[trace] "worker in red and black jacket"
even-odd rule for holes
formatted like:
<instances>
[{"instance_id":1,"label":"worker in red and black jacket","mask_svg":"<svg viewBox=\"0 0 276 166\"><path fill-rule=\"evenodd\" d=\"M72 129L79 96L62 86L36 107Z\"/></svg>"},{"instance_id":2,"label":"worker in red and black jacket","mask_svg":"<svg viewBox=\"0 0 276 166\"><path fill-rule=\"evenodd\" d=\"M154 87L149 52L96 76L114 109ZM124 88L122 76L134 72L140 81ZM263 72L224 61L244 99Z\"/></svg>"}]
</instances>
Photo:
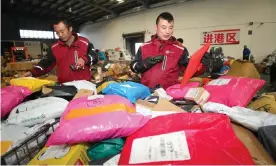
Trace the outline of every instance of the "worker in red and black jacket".
<instances>
[{"instance_id":1,"label":"worker in red and black jacket","mask_svg":"<svg viewBox=\"0 0 276 166\"><path fill-rule=\"evenodd\" d=\"M68 21L64 20L60 20L54 24L54 30L59 38L57 42L52 45L51 50L49 50L47 55L35 66L29 71L24 74L25 77L33 76L34 77L38 77L42 75L46 74L52 70L56 65L57 69L57 73L58 83L62 83L77 80L91 80L91 75L90 66L98 62L98 57L96 52L95 52L93 44L89 42L89 40L83 37L79 36L75 33L72 32L72 25Z\"/></svg>"},{"instance_id":2,"label":"worker in red and black jacket","mask_svg":"<svg viewBox=\"0 0 276 166\"><path fill-rule=\"evenodd\" d=\"M189 62L189 54L186 48L176 40L176 38L172 36L173 32L174 23L174 19L172 15L168 12L164 12L159 15L156 20L156 34L152 36L151 40L143 44L139 49L135 57L135 59L130 65L131 70L135 73L141 73L141 83L149 87L149 88L153 88L159 84L165 89L172 85L179 84L178 78L179 78L180 71L184 71L187 66ZM204 57L202 61L203 65L207 65L209 62L209 57Z\"/></svg>"}]
</instances>

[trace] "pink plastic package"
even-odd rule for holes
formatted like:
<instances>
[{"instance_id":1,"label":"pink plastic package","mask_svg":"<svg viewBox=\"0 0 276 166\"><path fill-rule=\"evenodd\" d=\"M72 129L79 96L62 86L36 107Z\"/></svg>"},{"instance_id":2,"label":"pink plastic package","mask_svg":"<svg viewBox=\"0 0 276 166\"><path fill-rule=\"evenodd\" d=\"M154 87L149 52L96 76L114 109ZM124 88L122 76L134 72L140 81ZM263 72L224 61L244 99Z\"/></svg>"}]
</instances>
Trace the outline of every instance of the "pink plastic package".
<instances>
[{"instance_id":1,"label":"pink plastic package","mask_svg":"<svg viewBox=\"0 0 276 166\"><path fill-rule=\"evenodd\" d=\"M144 116L140 114L130 114L125 111L118 111L114 112L111 112L98 114L90 116L87 116L75 119L67 120L60 124L55 131L50 137L45 146L68 144L74 144L88 142L95 142L107 139L123 137L127 137L128 136L135 131L145 125L149 118Z\"/></svg>"},{"instance_id":2,"label":"pink plastic package","mask_svg":"<svg viewBox=\"0 0 276 166\"><path fill-rule=\"evenodd\" d=\"M8 87L1 88L1 118L2 118L9 114L12 110L15 107L23 101L25 97L26 97L32 93L28 88L20 86L6 86Z\"/></svg>"},{"instance_id":3,"label":"pink plastic package","mask_svg":"<svg viewBox=\"0 0 276 166\"><path fill-rule=\"evenodd\" d=\"M64 120L67 115L71 110L83 108L99 107L108 105L113 104L124 104L129 107L135 109L135 107L129 100L124 97L117 95L95 95L91 96L87 96L78 98L71 101L70 101L60 119L60 123L63 123Z\"/></svg>"},{"instance_id":4,"label":"pink plastic package","mask_svg":"<svg viewBox=\"0 0 276 166\"><path fill-rule=\"evenodd\" d=\"M230 107L237 106L239 106L246 107L252 99L256 93L258 91L259 91L266 81L262 80L249 78L241 77L240 77L223 76L215 80L213 80L203 87L210 93L209 103L210 102L214 102L218 103L223 104Z\"/></svg>"},{"instance_id":5,"label":"pink plastic package","mask_svg":"<svg viewBox=\"0 0 276 166\"><path fill-rule=\"evenodd\" d=\"M198 82L190 82L186 84L183 89L180 88L180 84L178 84L171 86L166 89L166 93L172 97L174 98L172 99L183 99L185 95L189 89L190 88L199 87L200 85L200 83Z\"/></svg>"},{"instance_id":6,"label":"pink plastic package","mask_svg":"<svg viewBox=\"0 0 276 166\"><path fill-rule=\"evenodd\" d=\"M125 137L129 135L144 125L149 119L149 117L146 117L140 114L135 114L135 106L127 99L121 96L117 95L95 95L91 96L87 96L79 98L73 100L68 104L66 109L61 118L60 124L53 134L50 137L46 145L48 146L52 145L71 144L100 141L106 139Z\"/></svg>"}]
</instances>

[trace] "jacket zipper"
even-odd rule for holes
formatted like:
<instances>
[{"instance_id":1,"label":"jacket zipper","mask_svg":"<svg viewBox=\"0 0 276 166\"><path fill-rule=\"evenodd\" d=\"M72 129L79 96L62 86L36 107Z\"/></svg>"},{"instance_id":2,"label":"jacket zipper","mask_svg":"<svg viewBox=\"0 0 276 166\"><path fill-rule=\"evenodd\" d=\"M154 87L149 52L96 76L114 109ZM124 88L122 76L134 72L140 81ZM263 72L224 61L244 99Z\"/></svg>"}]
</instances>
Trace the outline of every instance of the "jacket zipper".
<instances>
[{"instance_id":1,"label":"jacket zipper","mask_svg":"<svg viewBox=\"0 0 276 166\"><path fill-rule=\"evenodd\" d=\"M78 52L76 50L74 51L75 63L77 63L78 59Z\"/></svg>"},{"instance_id":2,"label":"jacket zipper","mask_svg":"<svg viewBox=\"0 0 276 166\"><path fill-rule=\"evenodd\" d=\"M163 72L166 68L166 66L167 56L164 56L164 59L162 65L162 70Z\"/></svg>"}]
</instances>

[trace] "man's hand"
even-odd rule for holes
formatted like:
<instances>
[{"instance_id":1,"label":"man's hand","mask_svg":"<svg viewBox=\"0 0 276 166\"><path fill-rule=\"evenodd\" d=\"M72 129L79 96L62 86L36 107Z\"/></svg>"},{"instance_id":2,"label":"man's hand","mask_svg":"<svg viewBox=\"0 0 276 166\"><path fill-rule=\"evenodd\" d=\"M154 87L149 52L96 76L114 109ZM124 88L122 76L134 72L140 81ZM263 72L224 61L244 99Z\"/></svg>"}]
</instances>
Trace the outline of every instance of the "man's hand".
<instances>
[{"instance_id":1,"label":"man's hand","mask_svg":"<svg viewBox=\"0 0 276 166\"><path fill-rule=\"evenodd\" d=\"M152 67L156 64L161 62L164 58L164 55L158 55L160 56L150 57L149 57L144 60L144 64L145 64L147 68L151 68Z\"/></svg>"},{"instance_id":2,"label":"man's hand","mask_svg":"<svg viewBox=\"0 0 276 166\"><path fill-rule=\"evenodd\" d=\"M29 71L27 72L26 72L22 75L25 77L32 77L32 73Z\"/></svg>"},{"instance_id":3,"label":"man's hand","mask_svg":"<svg viewBox=\"0 0 276 166\"><path fill-rule=\"evenodd\" d=\"M77 62L76 63L76 69L79 69L84 68L85 62L83 58L79 58Z\"/></svg>"}]
</instances>

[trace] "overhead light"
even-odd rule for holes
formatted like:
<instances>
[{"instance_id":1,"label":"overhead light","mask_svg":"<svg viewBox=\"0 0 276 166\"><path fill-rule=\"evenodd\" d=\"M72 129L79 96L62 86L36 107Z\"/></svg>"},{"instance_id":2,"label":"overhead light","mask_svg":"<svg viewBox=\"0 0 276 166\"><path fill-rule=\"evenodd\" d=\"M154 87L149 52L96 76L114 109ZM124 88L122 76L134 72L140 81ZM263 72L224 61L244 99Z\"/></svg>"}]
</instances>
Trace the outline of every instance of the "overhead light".
<instances>
[{"instance_id":1,"label":"overhead light","mask_svg":"<svg viewBox=\"0 0 276 166\"><path fill-rule=\"evenodd\" d=\"M119 4L124 2L124 0L116 0Z\"/></svg>"},{"instance_id":2,"label":"overhead light","mask_svg":"<svg viewBox=\"0 0 276 166\"><path fill-rule=\"evenodd\" d=\"M72 8L70 6L68 9L68 12L72 13L70 12L72 12Z\"/></svg>"},{"instance_id":3,"label":"overhead light","mask_svg":"<svg viewBox=\"0 0 276 166\"><path fill-rule=\"evenodd\" d=\"M15 0L10 0L10 4L15 4Z\"/></svg>"}]
</instances>

